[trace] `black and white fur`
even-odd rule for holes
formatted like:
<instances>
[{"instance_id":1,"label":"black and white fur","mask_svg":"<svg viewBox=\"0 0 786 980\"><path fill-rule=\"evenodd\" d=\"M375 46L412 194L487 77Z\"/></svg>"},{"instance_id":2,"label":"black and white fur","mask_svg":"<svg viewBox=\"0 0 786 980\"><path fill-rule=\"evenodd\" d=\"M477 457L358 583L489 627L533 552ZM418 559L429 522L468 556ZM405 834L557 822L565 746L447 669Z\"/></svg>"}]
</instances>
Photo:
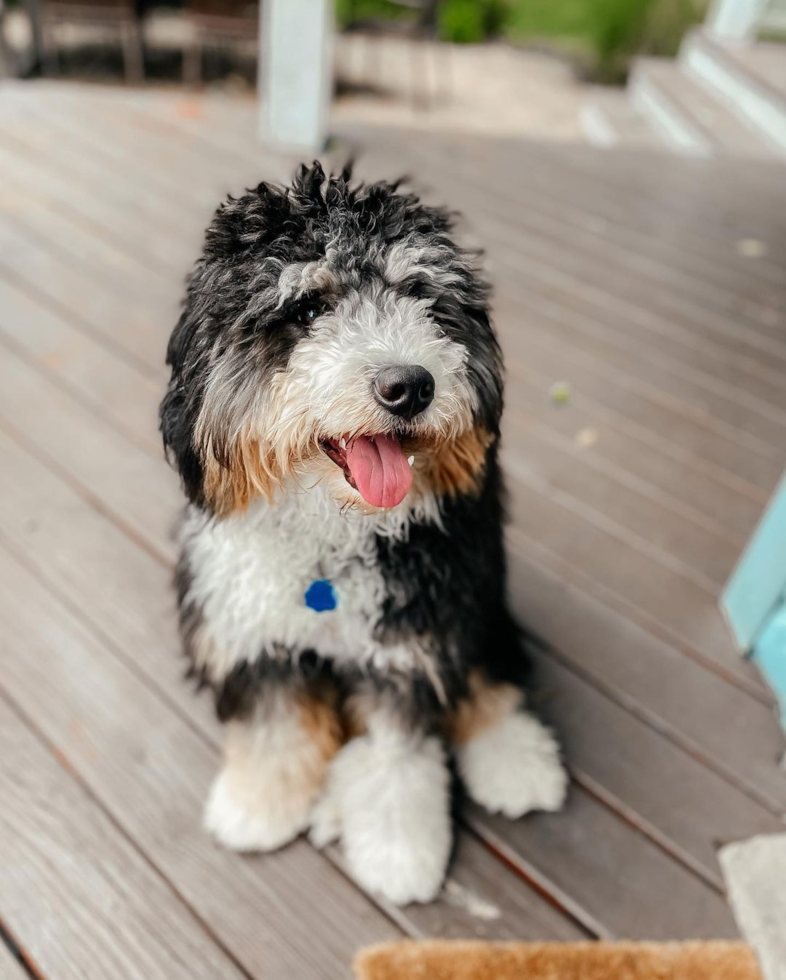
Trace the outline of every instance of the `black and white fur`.
<instances>
[{"instance_id":1,"label":"black and white fur","mask_svg":"<svg viewBox=\"0 0 786 980\"><path fill-rule=\"evenodd\" d=\"M308 829L317 844L341 837L350 868L361 884L395 902L428 901L439 891L451 850L449 759L453 759L470 795L488 808L515 817L533 809L558 810L567 785L554 738L523 707L524 659L515 625L506 607L501 473L496 459L502 399L502 358L488 317L488 292L472 256L453 243L451 216L388 183L354 185L348 172L329 178L316 163L299 171L290 189L264 185L218 208L189 284L184 309L167 351L173 375L160 410L164 441L190 502L180 528L179 601L182 636L195 674L215 691L218 713L227 726L226 760L209 797L205 824L229 848L272 850ZM392 509L370 508L325 449L360 434L394 433L411 459L414 484L404 500ZM388 413L372 396L376 372L390 365L422 365L434 379L434 401L409 421ZM304 591L316 579L329 579L338 597L337 609L319 613L304 604Z\"/></svg>"}]
</instances>

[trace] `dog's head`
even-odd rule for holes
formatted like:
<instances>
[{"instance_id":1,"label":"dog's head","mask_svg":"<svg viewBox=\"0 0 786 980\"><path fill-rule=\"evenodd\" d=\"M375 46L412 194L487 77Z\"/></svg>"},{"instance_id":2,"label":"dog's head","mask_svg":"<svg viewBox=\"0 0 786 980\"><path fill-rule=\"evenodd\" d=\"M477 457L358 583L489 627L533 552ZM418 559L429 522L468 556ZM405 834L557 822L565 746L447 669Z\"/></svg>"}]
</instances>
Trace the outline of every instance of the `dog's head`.
<instances>
[{"instance_id":1,"label":"dog's head","mask_svg":"<svg viewBox=\"0 0 786 980\"><path fill-rule=\"evenodd\" d=\"M450 215L387 183L352 185L348 171L328 178L318 164L301 168L290 189L266 185L221 205L207 231L205 249L190 278L185 307L167 350L173 376L161 407L161 426L168 453L179 468L189 499L222 515L238 510L259 494L272 499L289 478L323 480L340 505L356 505L367 511L397 506L407 495L472 493L481 481L488 448L497 439L502 397L500 353L487 314L487 288L476 272L474 257L453 243Z\"/></svg>"}]
</instances>

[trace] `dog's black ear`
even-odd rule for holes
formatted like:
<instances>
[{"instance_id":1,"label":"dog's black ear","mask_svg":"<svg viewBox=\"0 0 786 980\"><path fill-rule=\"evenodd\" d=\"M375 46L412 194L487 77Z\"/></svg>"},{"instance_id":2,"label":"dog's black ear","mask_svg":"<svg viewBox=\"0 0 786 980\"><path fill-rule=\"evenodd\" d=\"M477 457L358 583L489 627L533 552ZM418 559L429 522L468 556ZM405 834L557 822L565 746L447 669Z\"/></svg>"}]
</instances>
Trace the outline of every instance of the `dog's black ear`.
<instances>
[{"instance_id":1,"label":"dog's black ear","mask_svg":"<svg viewBox=\"0 0 786 980\"><path fill-rule=\"evenodd\" d=\"M477 412L478 420L492 435L498 435L503 407L503 362L501 349L491 323L489 311L486 305L465 308L464 316L468 325L468 333L472 335L473 343L467 345L470 352L467 364L467 373L476 395L478 405ZM476 339L481 339L481 344L476 343Z\"/></svg>"},{"instance_id":2,"label":"dog's black ear","mask_svg":"<svg viewBox=\"0 0 786 980\"><path fill-rule=\"evenodd\" d=\"M172 370L170 382L160 406L159 419L166 455L170 462L179 472L186 494L193 503L201 500L203 477L202 466L194 445L194 430L201 403L202 389L191 350L196 329L196 325L188 306L181 316L171 336L168 347L166 361Z\"/></svg>"}]
</instances>

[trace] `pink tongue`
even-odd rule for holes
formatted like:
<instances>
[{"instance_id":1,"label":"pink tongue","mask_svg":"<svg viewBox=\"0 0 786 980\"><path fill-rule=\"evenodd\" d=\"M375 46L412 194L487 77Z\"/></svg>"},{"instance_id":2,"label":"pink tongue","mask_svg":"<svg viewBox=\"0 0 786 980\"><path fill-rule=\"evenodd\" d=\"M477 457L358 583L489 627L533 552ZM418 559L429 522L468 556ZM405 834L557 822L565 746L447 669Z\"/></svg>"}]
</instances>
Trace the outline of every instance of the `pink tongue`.
<instances>
[{"instance_id":1,"label":"pink tongue","mask_svg":"<svg viewBox=\"0 0 786 980\"><path fill-rule=\"evenodd\" d=\"M346 450L346 459L348 467L358 490L366 501L376 507L393 508L404 499L412 484L412 471L404 454L398 439L393 435L379 435L372 438L361 436L353 440Z\"/></svg>"}]
</instances>

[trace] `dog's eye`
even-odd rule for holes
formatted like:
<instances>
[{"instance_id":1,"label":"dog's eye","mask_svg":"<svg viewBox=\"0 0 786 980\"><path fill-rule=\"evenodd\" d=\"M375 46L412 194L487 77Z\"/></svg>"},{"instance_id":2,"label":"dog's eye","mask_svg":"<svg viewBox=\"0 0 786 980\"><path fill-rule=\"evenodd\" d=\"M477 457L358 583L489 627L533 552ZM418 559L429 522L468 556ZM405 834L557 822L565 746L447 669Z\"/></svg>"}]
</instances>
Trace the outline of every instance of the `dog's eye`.
<instances>
[{"instance_id":1,"label":"dog's eye","mask_svg":"<svg viewBox=\"0 0 786 980\"><path fill-rule=\"evenodd\" d=\"M295 312L295 320L304 325L309 325L319 316L324 312L324 306L319 300L312 298L307 298L300 303Z\"/></svg>"}]
</instances>

